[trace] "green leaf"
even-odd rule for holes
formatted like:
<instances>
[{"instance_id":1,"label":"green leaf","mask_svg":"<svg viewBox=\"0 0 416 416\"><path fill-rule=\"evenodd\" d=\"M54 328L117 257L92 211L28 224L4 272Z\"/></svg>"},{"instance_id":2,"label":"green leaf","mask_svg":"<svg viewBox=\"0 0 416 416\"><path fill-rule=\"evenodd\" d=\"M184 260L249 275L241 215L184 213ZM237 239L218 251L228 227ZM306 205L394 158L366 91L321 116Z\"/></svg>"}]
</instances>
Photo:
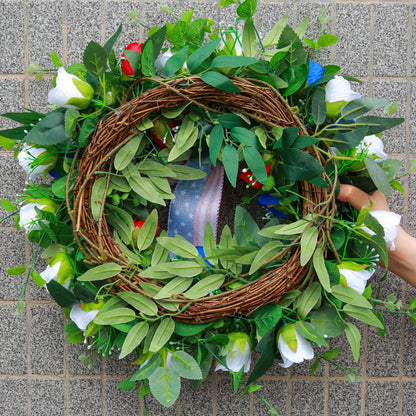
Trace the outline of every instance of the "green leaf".
<instances>
[{"instance_id":1,"label":"green leaf","mask_svg":"<svg viewBox=\"0 0 416 416\"><path fill-rule=\"evenodd\" d=\"M255 57L258 51L257 44L257 39L255 27L251 19L247 19L244 25L242 40L242 46L243 54L247 57Z\"/></svg>"},{"instance_id":2,"label":"green leaf","mask_svg":"<svg viewBox=\"0 0 416 416\"><path fill-rule=\"evenodd\" d=\"M189 324L178 321L176 321L175 324L175 328L174 332L178 335L184 337L192 336L198 334L211 325L211 323L197 324Z\"/></svg>"},{"instance_id":3,"label":"green leaf","mask_svg":"<svg viewBox=\"0 0 416 416\"><path fill-rule=\"evenodd\" d=\"M164 206L166 205L165 202L150 180L141 176L137 170L127 168L123 171L124 175L133 191L146 200L153 203Z\"/></svg>"},{"instance_id":4,"label":"green leaf","mask_svg":"<svg viewBox=\"0 0 416 416\"><path fill-rule=\"evenodd\" d=\"M267 173L266 169L265 164L262 157L258 151L254 147L246 146L243 151L244 158L247 164L249 169L251 170L255 177L259 182L263 184L267 184Z\"/></svg>"},{"instance_id":5,"label":"green leaf","mask_svg":"<svg viewBox=\"0 0 416 416\"><path fill-rule=\"evenodd\" d=\"M374 183L381 192L386 196L390 196L391 192L390 182L387 175L384 171L375 160L368 156L365 160L365 164L369 174Z\"/></svg>"},{"instance_id":6,"label":"green leaf","mask_svg":"<svg viewBox=\"0 0 416 416\"><path fill-rule=\"evenodd\" d=\"M105 263L95 267L87 271L77 278L78 281L95 281L104 280L108 279L117 275L122 272L122 268L119 264L113 263Z\"/></svg>"},{"instance_id":7,"label":"green leaf","mask_svg":"<svg viewBox=\"0 0 416 416\"><path fill-rule=\"evenodd\" d=\"M49 113L31 129L24 139L28 143L40 145L52 145L63 142L68 139L65 133L65 113L59 110L56 110ZM4 131L0 133L4 135Z\"/></svg>"},{"instance_id":8,"label":"green leaf","mask_svg":"<svg viewBox=\"0 0 416 416\"><path fill-rule=\"evenodd\" d=\"M154 372L157 368L159 368L162 360L160 356L160 354L153 354L152 356L147 363L142 365L139 370L130 377L130 379L136 381L146 379L150 377Z\"/></svg>"},{"instance_id":9,"label":"green leaf","mask_svg":"<svg viewBox=\"0 0 416 416\"><path fill-rule=\"evenodd\" d=\"M193 357L185 352L186 351L177 350L170 353L172 354L171 363L173 371L177 373L178 376L188 379L202 379L202 373L200 368L198 364Z\"/></svg>"},{"instance_id":10,"label":"green leaf","mask_svg":"<svg viewBox=\"0 0 416 416\"><path fill-rule=\"evenodd\" d=\"M242 127L236 127L232 128L230 133L231 137L239 142L248 146L251 146L260 148L257 136L250 130L246 128ZM264 166L264 161L263 164Z\"/></svg>"},{"instance_id":11,"label":"green leaf","mask_svg":"<svg viewBox=\"0 0 416 416\"><path fill-rule=\"evenodd\" d=\"M361 335L358 329L354 325L350 323L346 323L345 332L348 340L350 344L354 359L358 362L360 351L360 347Z\"/></svg>"},{"instance_id":12,"label":"green leaf","mask_svg":"<svg viewBox=\"0 0 416 416\"><path fill-rule=\"evenodd\" d=\"M160 350L169 340L174 331L175 327L175 321L170 317L168 318L164 318L159 324L153 336L150 346L149 351L152 352L156 352Z\"/></svg>"},{"instance_id":13,"label":"green leaf","mask_svg":"<svg viewBox=\"0 0 416 416\"><path fill-rule=\"evenodd\" d=\"M157 230L158 224L158 213L155 208L148 217L140 229L138 233L137 242L137 247L139 251L147 249L152 243L154 241Z\"/></svg>"},{"instance_id":14,"label":"green leaf","mask_svg":"<svg viewBox=\"0 0 416 416\"><path fill-rule=\"evenodd\" d=\"M284 169L286 178L290 180L304 180L311 179L315 177L320 175L324 170L321 164L309 154L301 150L293 148L287 149L279 149L279 152L282 156L284 163Z\"/></svg>"},{"instance_id":15,"label":"green leaf","mask_svg":"<svg viewBox=\"0 0 416 416\"><path fill-rule=\"evenodd\" d=\"M338 41L339 38L338 37L331 34L324 34L319 37L317 42L319 46L324 47L328 47L334 44Z\"/></svg>"},{"instance_id":16,"label":"green leaf","mask_svg":"<svg viewBox=\"0 0 416 416\"><path fill-rule=\"evenodd\" d=\"M143 133L140 133L132 138L131 140L118 150L114 159L114 166L117 171L120 171L126 168L135 156L138 149L142 141Z\"/></svg>"},{"instance_id":17,"label":"green leaf","mask_svg":"<svg viewBox=\"0 0 416 416\"><path fill-rule=\"evenodd\" d=\"M151 39L149 39L144 45L142 52L141 61L142 65L141 69L144 76L152 77L156 72L156 69L154 65L155 58L154 57L154 50L153 43Z\"/></svg>"},{"instance_id":18,"label":"green leaf","mask_svg":"<svg viewBox=\"0 0 416 416\"><path fill-rule=\"evenodd\" d=\"M384 326L380 321L374 314L370 309L362 308L357 306L346 304L342 310L352 317L362 321L366 323L382 329L384 328Z\"/></svg>"},{"instance_id":19,"label":"green leaf","mask_svg":"<svg viewBox=\"0 0 416 416\"><path fill-rule=\"evenodd\" d=\"M244 19L247 19L252 17L256 9L257 5L257 0L245 0L244 2L240 4L237 8L237 12L238 16Z\"/></svg>"},{"instance_id":20,"label":"green leaf","mask_svg":"<svg viewBox=\"0 0 416 416\"><path fill-rule=\"evenodd\" d=\"M326 116L325 90L321 87L317 87L314 93L312 100L312 119L314 123L318 126L325 122Z\"/></svg>"},{"instance_id":21,"label":"green leaf","mask_svg":"<svg viewBox=\"0 0 416 416\"><path fill-rule=\"evenodd\" d=\"M194 258L199 256L198 251L195 246L182 237L176 234L175 238L169 237L158 237L157 242L170 251L177 255L181 257L188 258Z\"/></svg>"},{"instance_id":22,"label":"green leaf","mask_svg":"<svg viewBox=\"0 0 416 416\"><path fill-rule=\"evenodd\" d=\"M90 200L91 208L91 212L94 220L97 221L99 220L102 207L105 202L107 177L100 177L94 182L91 193L91 202Z\"/></svg>"},{"instance_id":23,"label":"green leaf","mask_svg":"<svg viewBox=\"0 0 416 416\"><path fill-rule=\"evenodd\" d=\"M229 5L235 4L236 2L236 0L220 0L220 2L218 6L219 8L228 6Z\"/></svg>"},{"instance_id":24,"label":"green leaf","mask_svg":"<svg viewBox=\"0 0 416 416\"><path fill-rule=\"evenodd\" d=\"M322 286L327 292L331 292L330 281L328 272L325 264L325 260L323 252L323 247L324 247L323 243L318 247L317 247L313 256L313 266L320 282Z\"/></svg>"},{"instance_id":25,"label":"green leaf","mask_svg":"<svg viewBox=\"0 0 416 416\"><path fill-rule=\"evenodd\" d=\"M65 133L66 137L72 137L73 132L76 130L77 125L77 121L80 115L79 110L70 108L66 110L65 115Z\"/></svg>"},{"instance_id":26,"label":"green leaf","mask_svg":"<svg viewBox=\"0 0 416 416\"><path fill-rule=\"evenodd\" d=\"M202 74L201 78L203 82L216 88L230 93L240 93L241 91L229 78L222 74L218 72L213 71L209 71Z\"/></svg>"},{"instance_id":27,"label":"green leaf","mask_svg":"<svg viewBox=\"0 0 416 416\"><path fill-rule=\"evenodd\" d=\"M345 327L344 323L339 316L337 311L333 307L325 305L319 309L311 313L311 323L313 332L325 338L329 338L336 337L344 331Z\"/></svg>"},{"instance_id":28,"label":"green leaf","mask_svg":"<svg viewBox=\"0 0 416 416\"><path fill-rule=\"evenodd\" d=\"M118 384L119 389L123 391L130 391L134 389L136 385L136 383L135 382L130 380L130 378L127 378L127 379L120 381Z\"/></svg>"},{"instance_id":29,"label":"green leaf","mask_svg":"<svg viewBox=\"0 0 416 416\"><path fill-rule=\"evenodd\" d=\"M350 150L356 147L368 133L368 126L364 126L352 131L339 134L334 139L331 144L338 149L343 151Z\"/></svg>"},{"instance_id":30,"label":"green leaf","mask_svg":"<svg viewBox=\"0 0 416 416\"><path fill-rule=\"evenodd\" d=\"M264 335L256 346L256 351L261 352L261 357L257 360L255 365L246 383L248 385L253 382L266 373L269 368L273 365L274 361L275 345L274 338L271 331Z\"/></svg>"},{"instance_id":31,"label":"green leaf","mask_svg":"<svg viewBox=\"0 0 416 416\"><path fill-rule=\"evenodd\" d=\"M328 360L332 360L338 356L339 352L339 348L337 347L323 353L322 355L324 359Z\"/></svg>"},{"instance_id":32,"label":"green leaf","mask_svg":"<svg viewBox=\"0 0 416 416\"><path fill-rule=\"evenodd\" d=\"M205 256L209 261L212 264L217 265L218 263L218 258L214 253L217 247L216 242L215 235L212 227L210 223L211 222L207 222L205 227L203 241L203 248Z\"/></svg>"},{"instance_id":33,"label":"green leaf","mask_svg":"<svg viewBox=\"0 0 416 416\"><path fill-rule=\"evenodd\" d=\"M386 118L374 116L362 116L356 120L357 125L364 124L369 124L369 129L368 134L375 134L394 127L404 122L404 118Z\"/></svg>"},{"instance_id":34,"label":"green leaf","mask_svg":"<svg viewBox=\"0 0 416 416\"><path fill-rule=\"evenodd\" d=\"M179 165L169 164L167 166L173 171L175 175L175 179L180 180L195 180L200 179L206 176L207 175L204 171L187 166L183 165Z\"/></svg>"},{"instance_id":35,"label":"green leaf","mask_svg":"<svg viewBox=\"0 0 416 416\"><path fill-rule=\"evenodd\" d=\"M35 284L40 287L45 285L46 283L46 282L37 271L33 270L32 269L31 275L33 279Z\"/></svg>"},{"instance_id":36,"label":"green leaf","mask_svg":"<svg viewBox=\"0 0 416 416\"><path fill-rule=\"evenodd\" d=\"M218 289L224 283L225 277L223 274L213 274L203 278L194 285L187 291L183 294L186 298L191 299L197 299L203 297L207 295L211 292Z\"/></svg>"},{"instance_id":37,"label":"green leaf","mask_svg":"<svg viewBox=\"0 0 416 416\"><path fill-rule=\"evenodd\" d=\"M282 309L280 305L273 303L269 303L271 304L264 305L257 309L253 314L254 321L256 325L258 335L263 336L267 334L270 330L274 329L277 324L280 320L282 315Z\"/></svg>"},{"instance_id":38,"label":"green leaf","mask_svg":"<svg viewBox=\"0 0 416 416\"><path fill-rule=\"evenodd\" d=\"M27 269L27 266L15 266L17 267L12 267L7 270L7 274L12 275L20 275L25 273Z\"/></svg>"},{"instance_id":39,"label":"green leaf","mask_svg":"<svg viewBox=\"0 0 416 416\"><path fill-rule=\"evenodd\" d=\"M171 77L172 76L182 67L185 62L188 55L189 46L186 46L183 48L178 52L170 57L167 61L164 68L165 73L167 77Z\"/></svg>"},{"instance_id":40,"label":"green leaf","mask_svg":"<svg viewBox=\"0 0 416 416\"><path fill-rule=\"evenodd\" d=\"M176 48L181 47L186 43L186 37L189 25L184 21L180 21L175 24L172 35L172 42Z\"/></svg>"},{"instance_id":41,"label":"green leaf","mask_svg":"<svg viewBox=\"0 0 416 416\"><path fill-rule=\"evenodd\" d=\"M212 67L222 68L220 67L230 66L234 68L237 68L253 64L259 61L258 59L248 56L223 55L219 55L213 59L212 64L211 62Z\"/></svg>"},{"instance_id":42,"label":"green leaf","mask_svg":"<svg viewBox=\"0 0 416 416\"><path fill-rule=\"evenodd\" d=\"M164 286L154 297L154 299L164 299L168 298L173 295L177 295L187 290L192 283L192 279L185 277L176 277Z\"/></svg>"},{"instance_id":43,"label":"green leaf","mask_svg":"<svg viewBox=\"0 0 416 416\"><path fill-rule=\"evenodd\" d=\"M6 150L13 150L14 147L17 141L9 139L0 135L0 146L4 148ZM20 138L22 137L21 135ZM1 130L0 132L1 134Z\"/></svg>"},{"instance_id":44,"label":"green leaf","mask_svg":"<svg viewBox=\"0 0 416 416\"><path fill-rule=\"evenodd\" d=\"M306 230L302 235L300 245L301 243L301 253L300 260L301 266L305 266L309 261L313 255L315 251L319 232L317 227L311 227Z\"/></svg>"},{"instance_id":45,"label":"green leaf","mask_svg":"<svg viewBox=\"0 0 416 416\"><path fill-rule=\"evenodd\" d=\"M121 307L105 311L100 311L95 318L93 322L98 325L105 325L120 324L130 322L136 318L136 314L132 309L128 308Z\"/></svg>"},{"instance_id":46,"label":"green leaf","mask_svg":"<svg viewBox=\"0 0 416 416\"><path fill-rule=\"evenodd\" d=\"M278 240L274 240L265 244L261 248L256 254L252 262L249 272L249 274L252 274L262 267L277 254L280 250L282 246L282 242Z\"/></svg>"},{"instance_id":47,"label":"green leaf","mask_svg":"<svg viewBox=\"0 0 416 416\"><path fill-rule=\"evenodd\" d=\"M173 275L185 277L193 277L199 275L204 268L197 263L192 261L174 261L174 262L162 264L158 265L159 268ZM159 278L158 276L154 278Z\"/></svg>"},{"instance_id":48,"label":"green leaf","mask_svg":"<svg viewBox=\"0 0 416 416\"><path fill-rule=\"evenodd\" d=\"M267 33L262 42L264 47L269 47L277 44L285 26L286 26L288 18L288 14L286 14L277 22L271 30Z\"/></svg>"},{"instance_id":49,"label":"green leaf","mask_svg":"<svg viewBox=\"0 0 416 416\"><path fill-rule=\"evenodd\" d=\"M194 51L189 57L187 63L188 68L191 72L198 68L215 50L220 43L220 39L218 38L208 42L199 48Z\"/></svg>"},{"instance_id":50,"label":"green leaf","mask_svg":"<svg viewBox=\"0 0 416 416\"><path fill-rule=\"evenodd\" d=\"M107 40L103 47L107 54L108 57L115 43L119 37L122 31L122 24L120 24L117 29L115 33Z\"/></svg>"},{"instance_id":51,"label":"green leaf","mask_svg":"<svg viewBox=\"0 0 416 416\"><path fill-rule=\"evenodd\" d=\"M388 105L389 101L381 99L365 97L366 98L360 98L350 102L345 105L341 110L341 116L345 118L351 119L355 119L369 111Z\"/></svg>"},{"instance_id":52,"label":"green leaf","mask_svg":"<svg viewBox=\"0 0 416 416\"><path fill-rule=\"evenodd\" d=\"M298 334L311 341L319 345L326 347L328 347L328 344L322 334L320 334L316 333L316 331L315 327L312 323L304 321L298 321L295 326L295 328L298 333Z\"/></svg>"},{"instance_id":53,"label":"green leaf","mask_svg":"<svg viewBox=\"0 0 416 416\"><path fill-rule=\"evenodd\" d=\"M152 395L156 398L155 399L165 407L169 407L173 405L177 399L179 395L180 389L180 377L176 374L172 368L158 367L154 372L149 378L149 383Z\"/></svg>"},{"instance_id":54,"label":"green leaf","mask_svg":"<svg viewBox=\"0 0 416 416\"><path fill-rule=\"evenodd\" d=\"M52 297L58 305L64 308L73 306L75 304L79 303L79 299L75 296L68 290L61 285L56 281L52 279L51 281L46 284L47 289Z\"/></svg>"},{"instance_id":55,"label":"green leaf","mask_svg":"<svg viewBox=\"0 0 416 416\"><path fill-rule=\"evenodd\" d=\"M235 147L231 145L226 145L222 152L222 158L225 171L228 179L232 186L235 187L237 178L239 162L238 153Z\"/></svg>"},{"instance_id":56,"label":"green leaf","mask_svg":"<svg viewBox=\"0 0 416 416\"><path fill-rule=\"evenodd\" d=\"M141 312L145 314L145 315L154 316L158 314L158 308L156 304L149 298L139 293L133 292L119 292L117 295L123 300L136 309Z\"/></svg>"},{"instance_id":57,"label":"green leaf","mask_svg":"<svg viewBox=\"0 0 416 416\"><path fill-rule=\"evenodd\" d=\"M123 344L119 357L120 360L129 354L137 347L138 347L148 333L149 327L148 323L145 321L141 321L134 325L128 333Z\"/></svg>"},{"instance_id":58,"label":"green leaf","mask_svg":"<svg viewBox=\"0 0 416 416\"><path fill-rule=\"evenodd\" d=\"M8 200L4 198L2 198L0 202L1 206L4 210L8 212L12 212L16 210L17 210L17 206L12 203Z\"/></svg>"},{"instance_id":59,"label":"green leaf","mask_svg":"<svg viewBox=\"0 0 416 416\"><path fill-rule=\"evenodd\" d=\"M95 129L99 120L100 119L96 116L91 116L91 115L86 118L82 124L82 125L78 138L78 143L80 147L86 147L88 143L88 139Z\"/></svg>"},{"instance_id":60,"label":"green leaf","mask_svg":"<svg viewBox=\"0 0 416 416\"><path fill-rule=\"evenodd\" d=\"M297 28L296 28L295 32L300 40L301 39L304 37L304 36L306 32L308 24L309 18L307 17L305 17L301 22Z\"/></svg>"},{"instance_id":61,"label":"green leaf","mask_svg":"<svg viewBox=\"0 0 416 416\"><path fill-rule=\"evenodd\" d=\"M333 296L345 303L363 308L371 309L372 305L361 295L353 289L349 287L345 287L341 285L336 285L331 288Z\"/></svg>"},{"instance_id":62,"label":"green leaf","mask_svg":"<svg viewBox=\"0 0 416 416\"><path fill-rule=\"evenodd\" d=\"M311 286L307 287L302 293L296 300L295 305L297 305L297 311L301 319L305 319L312 309L320 302L321 296L321 285L317 282L313 282Z\"/></svg>"},{"instance_id":63,"label":"green leaf","mask_svg":"<svg viewBox=\"0 0 416 416\"><path fill-rule=\"evenodd\" d=\"M187 38L188 36L189 41L195 44L200 45L203 43L204 39L205 32L207 28L208 19L199 18L197 19L196 19L192 22L190 22L187 33Z\"/></svg>"},{"instance_id":64,"label":"green leaf","mask_svg":"<svg viewBox=\"0 0 416 416\"><path fill-rule=\"evenodd\" d=\"M90 73L99 77L107 70L107 53L105 49L97 43L92 40L87 46L84 52L83 57L83 62L86 68Z\"/></svg>"},{"instance_id":65,"label":"green leaf","mask_svg":"<svg viewBox=\"0 0 416 416\"><path fill-rule=\"evenodd\" d=\"M286 97L294 93L299 90L299 88L303 85L306 80L308 76L308 72L307 68L305 64L299 65L291 65L281 74L281 78L289 84L288 88L284 92L283 96Z\"/></svg>"}]
</instances>

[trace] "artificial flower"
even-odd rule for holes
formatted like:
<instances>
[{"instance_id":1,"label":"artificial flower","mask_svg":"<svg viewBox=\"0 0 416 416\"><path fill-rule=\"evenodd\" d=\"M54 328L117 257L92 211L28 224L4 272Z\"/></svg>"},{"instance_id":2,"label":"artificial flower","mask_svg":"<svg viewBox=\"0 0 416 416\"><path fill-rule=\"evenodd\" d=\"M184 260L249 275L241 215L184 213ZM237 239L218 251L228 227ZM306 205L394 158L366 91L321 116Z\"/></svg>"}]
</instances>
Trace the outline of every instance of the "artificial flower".
<instances>
[{"instance_id":1,"label":"artificial flower","mask_svg":"<svg viewBox=\"0 0 416 416\"><path fill-rule=\"evenodd\" d=\"M86 109L89 105L93 97L94 91L90 84L73 75L68 73L62 66L58 70L58 74L56 78L56 87L49 91L48 98L48 102L51 104L67 108Z\"/></svg>"},{"instance_id":2,"label":"artificial flower","mask_svg":"<svg viewBox=\"0 0 416 416\"><path fill-rule=\"evenodd\" d=\"M319 63L311 61L309 61L309 71L307 81L307 86L309 86L314 83L320 80L324 74L325 70Z\"/></svg>"},{"instance_id":3,"label":"artificial flower","mask_svg":"<svg viewBox=\"0 0 416 416\"><path fill-rule=\"evenodd\" d=\"M362 140L357 147L357 151L361 153L365 153L370 156L376 155L375 161L380 162L387 159L388 155L384 151L384 144L380 138L375 135L371 135L369 136L365 136Z\"/></svg>"},{"instance_id":4,"label":"artificial flower","mask_svg":"<svg viewBox=\"0 0 416 416\"><path fill-rule=\"evenodd\" d=\"M373 210L369 212L380 224L384 230L384 239L386 244L390 245L390 250L395 250L395 246L394 242L397 236L398 232L398 227L400 223L401 219L401 215L395 213L390 211L378 210Z\"/></svg>"},{"instance_id":5,"label":"artificial flower","mask_svg":"<svg viewBox=\"0 0 416 416\"><path fill-rule=\"evenodd\" d=\"M40 275L45 281L45 283L49 283L51 280L55 280L62 285L67 288L69 287L70 281L73 275L73 267L71 262L67 254L62 251L51 258L47 263L47 267Z\"/></svg>"},{"instance_id":6,"label":"artificial flower","mask_svg":"<svg viewBox=\"0 0 416 416\"><path fill-rule=\"evenodd\" d=\"M306 360L310 360L315 356L311 344L295 330L295 324L284 324L278 332L278 348L283 361L282 367L286 368L290 367L294 363L300 363Z\"/></svg>"},{"instance_id":7,"label":"artificial flower","mask_svg":"<svg viewBox=\"0 0 416 416\"><path fill-rule=\"evenodd\" d=\"M217 364L215 371L221 370L226 371L230 370L235 373L239 372L244 367L244 372L248 372L250 370L251 360L251 348L250 337L246 333L240 332L228 333L229 343L224 347L225 355L226 367L220 364Z\"/></svg>"},{"instance_id":8,"label":"artificial flower","mask_svg":"<svg viewBox=\"0 0 416 416\"><path fill-rule=\"evenodd\" d=\"M126 57L124 53L122 55L121 68L122 72L127 75L129 76L133 76L134 75L134 71ZM128 51L133 51L138 53L141 54L141 50L144 43L132 42L124 49Z\"/></svg>"},{"instance_id":9,"label":"artificial flower","mask_svg":"<svg viewBox=\"0 0 416 416\"><path fill-rule=\"evenodd\" d=\"M367 265L361 265L354 262L349 261L347 262L343 262L337 265L340 276L341 277L340 282L343 286L349 287L353 289L360 294L363 294L366 286L367 282L375 272L374 268L369 269Z\"/></svg>"},{"instance_id":10,"label":"artificial flower","mask_svg":"<svg viewBox=\"0 0 416 416\"><path fill-rule=\"evenodd\" d=\"M55 165L58 159L58 154L52 154L46 149L39 147L35 147L31 145L25 144L22 149L19 153L17 157L19 164L28 175L30 180L34 181L43 174L46 175Z\"/></svg>"},{"instance_id":11,"label":"artificial flower","mask_svg":"<svg viewBox=\"0 0 416 416\"><path fill-rule=\"evenodd\" d=\"M222 34L221 41L218 47L219 50L223 50L227 52L227 54L233 55L240 56L243 54L241 41L240 40L240 35L236 36L235 32L230 32L226 31L226 32ZM224 36L225 38L225 44L224 41Z\"/></svg>"},{"instance_id":12,"label":"artificial flower","mask_svg":"<svg viewBox=\"0 0 416 416\"><path fill-rule=\"evenodd\" d=\"M171 56L173 56L171 49L169 49L164 53L163 52L162 56L158 57L154 63L154 65L156 69L159 73L163 75L165 74L164 70L166 63Z\"/></svg>"},{"instance_id":13,"label":"artificial flower","mask_svg":"<svg viewBox=\"0 0 416 416\"><path fill-rule=\"evenodd\" d=\"M350 82L341 76L335 76L335 78L329 81L326 86L326 96L325 98L327 110L327 116L331 118L336 117L339 112L343 106L349 102L358 99L362 95L352 90Z\"/></svg>"},{"instance_id":14,"label":"artificial flower","mask_svg":"<svg viewBox=\"0 0 416 416\"><path fill-rule=\"evenodd\" d=\"M33 199L35 198L31 198L27 199L28 203L20 208L19 217L19 227L23 228L27 231L37 230L42 228L39 224L40 218L38 214L35 209L36 207L40 210L45 211L52 213L56 212L58 208L58 204L55 202L47 198ZM42 220L45 224L48 221Z\"/></svg>"},{"instance_id":15,"label":"artificial flower","mask_svg":"<svg viewBox=\"0 0 416 416\"><path fill-rule=\"evenodd\" d=\"M84 304L73 305L70 313L70 318L77 326L80 330L85 331L85 330L90 322L93 321L102 306L101 304L89 303ZM92 309L95 307L100 307L97 309Z\"/></svg>"},{"instance_id":16,"label":"artificial flower","mask_svg":"<svg viewBox=\"0 0 416 416\"><path fill-rule=\"evenodd\" d=\"M268 210L273 214L278 217L283 218L288 218L287 215L286 215L274 208L280 205L280 200L281 198L274 196L268 193L264 193L264 194L259 195L258 200L257 198L258 203Z\"/></svg>"},{"instance_id":17,"label":"artificial flower","mask_svg":"<svg viewBox=\"0 0 416 416\"><path fill-rule=\"evenodd\" d=\"M258 181L251 170L245 167L237 177L243 180L251 187L255 189L261 189L264 185ZM271 167L272 167L272 163L271 161L267 164L266 168L267 176L270 177Z\"/></svg>"}]
</instances>

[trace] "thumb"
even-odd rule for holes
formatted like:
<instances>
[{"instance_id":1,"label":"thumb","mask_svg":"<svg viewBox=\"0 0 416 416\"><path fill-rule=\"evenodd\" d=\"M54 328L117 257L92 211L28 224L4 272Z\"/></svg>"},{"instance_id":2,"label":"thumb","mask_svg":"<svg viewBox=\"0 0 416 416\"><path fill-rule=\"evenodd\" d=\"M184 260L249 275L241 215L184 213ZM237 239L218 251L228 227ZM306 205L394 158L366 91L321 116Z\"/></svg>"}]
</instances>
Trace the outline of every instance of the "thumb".
<instances>
[{"instance_id":1,"label":"thumb","mask_svg":"<svg viewBox=\"0 0 416 416\"><path fill-rule=\"evenodd\" d=\"M353 207L359 211L364 206L369 209L371 203L369 195L355 186L344 184L340 184L340 191L337 199L342 202L348 203Z\"/></svg>"}]
</instances>

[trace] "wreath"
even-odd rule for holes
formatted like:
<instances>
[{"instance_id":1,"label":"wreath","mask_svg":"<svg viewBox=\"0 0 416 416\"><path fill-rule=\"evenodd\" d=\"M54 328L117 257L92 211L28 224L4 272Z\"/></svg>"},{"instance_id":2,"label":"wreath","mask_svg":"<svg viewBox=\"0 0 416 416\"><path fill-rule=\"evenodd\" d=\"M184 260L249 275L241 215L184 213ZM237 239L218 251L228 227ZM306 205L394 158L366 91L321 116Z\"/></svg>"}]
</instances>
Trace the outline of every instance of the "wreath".
<instances>
[{"instance_id":1,"label":"wreath","mask_svg":"<svg viewBox=\"0 0 416 416\"><path fill-rule=\"evenodd\" d=\"M368 192L378 189L388 196L392 188L403 190L396 177L402 164L384 154L380 133L404 121L393 116L395 105L376 98L365 98L351 89L353 78L339 75L340 67L316 63L320 50L335 43L338 37L325 33L315 41L305 38L307 19L294 31L283 17L263 39L253 24L255 1L246 0L238 5L236 27L217 27L211 19L192 19L192 9L174 23L150 29L145 44L131 43L118 59L114 47L122 27L102 46L91 40L81 62L65 68L54 51L51 58L58 70L48 97L52 110L45 114L32 111L2 114L23 126L1 131L1 145L8 150L15 148L17 157L30 180L16 204L2 199L2 207L15 215L17 228L22 228L47 260L47 268L40 274L33 265L9 268L9 274L24 274L45 288L62 308L69 322L64 328L69 342L87 342L91 349L110 356L115 348L138 366L134 374L119 384L123 390L140 389L142 396L150 392L162 405L171 406L179 395L181 378L192 379L195 388L203 382L215 360L217 370L228 371L237 390L255 352L260 356L246 381L246 393L259 389L253 383L268 370L276 358L283 360L283 368L314 357L314 346L328 347L327 339L346 332L355 360L359 359L360 333L349 316L384 330L382 315L372 307L385 304L387 310L401 306L390 299L379 300L367 283L380 259L387 263L387 243L392 245L399 218L394 214L386 220L364 208L359 213L335 200L341 183L353 184ZM317 354L313 372L321 359L334 360L337 350ZM323 34L329 19L323 11L320 16ZM48 70L31 65L38 79ZM366 114L384 107L385 116ZM348 379L355 379L354 370L346 370ZM406 313L414 318L411 305Z\"/></svg>"}]
</instances>

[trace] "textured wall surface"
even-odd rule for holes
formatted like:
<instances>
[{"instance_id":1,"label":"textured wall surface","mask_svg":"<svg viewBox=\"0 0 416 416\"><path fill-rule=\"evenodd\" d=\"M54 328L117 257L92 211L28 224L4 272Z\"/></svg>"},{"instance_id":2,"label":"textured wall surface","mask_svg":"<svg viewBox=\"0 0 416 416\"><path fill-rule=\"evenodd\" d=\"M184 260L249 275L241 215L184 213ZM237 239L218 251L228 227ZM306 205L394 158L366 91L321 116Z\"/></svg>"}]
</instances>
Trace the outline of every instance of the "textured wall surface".
<instances>
[{"instance_id":1,"label":"textured wall surface","mask_svg":"<svg viewBox=\"0 0 416 416\"><path fill-rule=\"evenodd\" d=\"M83 345L69 345L63 334L64 317L45 292L30 283L25 293L25 311L18 316L13 315L25 278L21 276L8 276L6 271L10 266L29 264L33 254L24 234L16 232L11 221L0 223L0 415L100 416L144 415L144 404L137 393L122 393L116 383L134 371L127 361L99 359L90 371L77 358L85 349ZM344 73L358 77L364 82L354 88L366 94L395 101L400 104L399 116L406 117L406 123L383 135L389 155L404 161L405 169L416 155L416 62L415 49L416 27L416 1L384 0L294 1L260 0L256 19L257 26L264 35L283 14L290 13L290 24L297 25L306 14L311 18L307 37L316 38L319 28L316 16L323 7L332 15L331 32L340 36L340 42L322 57L326 62L341 65ZM360 361L355 363L344 338L332 340L331 347L343 346L345 351L337 360L348 368L359 367L360 381L351 385L337 368L326 363L311 377L309 362L283 371L277 364L262 379L264 397L278 408L282 415L305 416L331 415L411 416L416 414L416 330L409 320L398 314L386 316L387 334L383 341L375 329L362 325L362 348ZM67 65L80 59L87 42L93 39L101 43L112 34L121 21L126 29L116 45L119 49L131 42L143 39L144 29L136 25L129 25L125 13L138 8L142 20L152 25L160 23L164 20L157 1L65 0L0 0L0 113L20 110L24 107L39 110L45 110L47 92L51 87L51 76L39 82L25 73L32 61L44 67L52 67L49 52L54 49ZM232 390L227 376L213 374L197 393L184 381L180 398L172 408L163 409L153 400L147 400L148 416L167 415L189 415L207 416L238 415L257 416L269 414L266 408L254 395L239 399ZM12 199L22 190L26 179L10 152L0 150L0 196ZM416 174L405 177L403 183L408 195L393 194L390 205L403 216L403 224L411 233L416 234ZM178 0L170 3L178 13L192 7L197 17L213 17L216 21L231 22L230 9L218 9L214 1ZM382 295L394 293L407 304L416 292L394 275L389 275L382 287ZM0 120L1 129L13 125L6 120ZM45 268L39 259L38 271Z\"/></svg>"}]
</instances>

